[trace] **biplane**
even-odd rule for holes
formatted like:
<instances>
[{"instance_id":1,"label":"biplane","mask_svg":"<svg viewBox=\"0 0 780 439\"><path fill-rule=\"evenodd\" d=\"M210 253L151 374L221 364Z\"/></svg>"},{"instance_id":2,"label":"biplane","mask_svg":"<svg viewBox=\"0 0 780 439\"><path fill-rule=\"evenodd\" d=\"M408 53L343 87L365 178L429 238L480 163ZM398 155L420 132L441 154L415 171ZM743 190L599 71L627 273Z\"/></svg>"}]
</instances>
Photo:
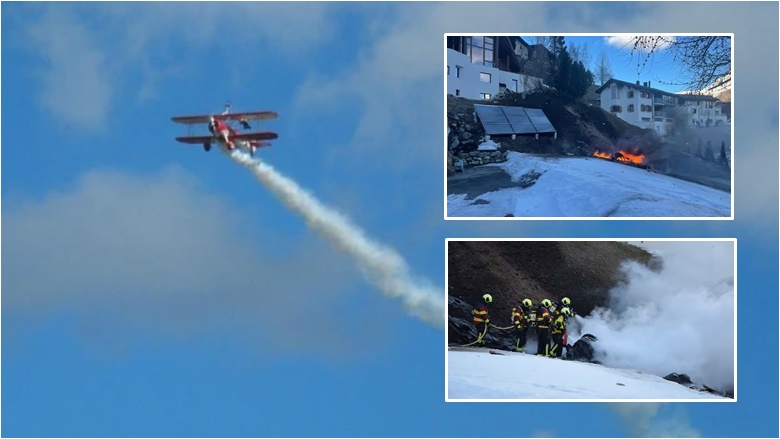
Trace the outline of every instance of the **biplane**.
<instances>
[{"instance_id":1,"label":"biplane","mask_svg":"<svg viewBox=\"0 0 780 439\"><path fill-rule=\"evenodd\" d=\"M184 124L188 126L189 132L187 136L176 137L177 141L187 144L196 144L203 145L204 150L208 152L214 143L230 151L236 148L244 149L252 155L259 147L271 146L269 141L279 137L275 132L240 132L232 125L238 122L244 130L251 130L250 121L260 121L278 118L278 113L270 111L230 113L230 106L228 102L223 113L217 114L190 116L180 116L171 118L173 122ZM193 135L193 125L206 124L210 135Z\"/></svg>"}]
</instances>

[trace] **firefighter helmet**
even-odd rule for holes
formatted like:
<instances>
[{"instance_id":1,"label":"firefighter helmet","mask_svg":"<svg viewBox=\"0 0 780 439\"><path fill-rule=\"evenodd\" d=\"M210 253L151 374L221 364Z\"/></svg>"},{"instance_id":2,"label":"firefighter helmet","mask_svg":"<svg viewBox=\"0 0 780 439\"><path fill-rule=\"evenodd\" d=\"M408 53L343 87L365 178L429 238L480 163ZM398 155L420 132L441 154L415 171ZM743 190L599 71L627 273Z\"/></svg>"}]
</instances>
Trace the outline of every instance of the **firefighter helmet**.
<instances>
[{"instance_id":1,"label":"firefighter helmet","mask_svg":"<svg viewBox=\"0 0 780 439\"><path fill-rule=\"evenodd\" d=\"M492 296L489 294L484 294L483 296L483 300L487 303L492 303Z\"/></svg>"},{"instance_id":2,"label":"firefighter helmet","mask_svg":"<svg viewBox=\"0 0 780 439\"><path fill-rule=\"evenodd\" d=\"M527 308L530 308L532 305L532 301L529 299L527 298L522 301L522 305Z\"/></svg>"},{"instance_id":3,"label":"firefighter helmet","mask_svg":"<svg viewBox=\"0 0 780 439\"><path fill-rule=\"evenodd\" d=\"M567 297L563 297L561 301L564 306L568 307L571 303L570 299Z\"/></svg>"},{"instance_id":4,"label":"firefighter helmet","mask_svg":"<svg viewBox=\"0 0 780 439\"><path fill-rule=\"evenodd\" d=\"M564 307L563 309L562 307L561 313L567 317L571 315L571 311L570 310L568 307Z\"/></svg>"},{"instance_id":5,"label":"firefighter helmet","mask_svg":"<svg viewBox=\"0 0 780 439\"><path fill-rule=\"evenodd\" d=\"M541 303L544 307L548 308L552 305L551 304L550 300L546 299L543 299Z\"/></svg>"}]
</instances>

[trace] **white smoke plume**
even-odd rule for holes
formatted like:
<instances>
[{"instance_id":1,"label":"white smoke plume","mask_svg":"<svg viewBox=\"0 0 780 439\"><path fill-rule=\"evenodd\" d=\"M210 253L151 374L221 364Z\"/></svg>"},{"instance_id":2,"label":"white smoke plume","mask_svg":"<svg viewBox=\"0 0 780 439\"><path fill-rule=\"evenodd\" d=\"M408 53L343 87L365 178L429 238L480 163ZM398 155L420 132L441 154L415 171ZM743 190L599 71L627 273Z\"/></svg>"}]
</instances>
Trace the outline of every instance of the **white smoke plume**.
<instances>
[{"instance_id":1,"label":"white smoke plume","mask_svg":"<svg viewBox=\"0 0 780 439\"><path fill-rule=\"evenodd\" d=\"M734 302L734 244L730 241L683 241L677 242L652 242L648 249L663 259L662 269L657 272L637 263L628 263L623 268L628 282L610 291L610 309L596 309L590 316L577 318L580 333L590 333L599 338L595 346L597 357L606 366L640 370L661 376L674 372L689 375L693 382L708 385L723 391L734 391L734 331L735 325ZM581 334L572 334L574 340Z\"/></svg>"},{"instance_id":2,"label":"white smoke plume","mask_svg":"<svg viewBox=\"0 0 780 439\"><path fill-rule=\"evenodd\" d=\"M440 329L444 328L444 304L442 288L437 288L423 280L413 278L405 261L397 252L368 238L360 228L350 222L346 217L326 206L288 177L283 176L266 163L251 157L245 152L234 150L230 155L233 160L251 170L259 181L275 194L286 206L300 215L311 229L328 239L334 246L353 257L373 284L380 288L387 296L400 299L411 313Z\"/></svg>"}]
</instances>

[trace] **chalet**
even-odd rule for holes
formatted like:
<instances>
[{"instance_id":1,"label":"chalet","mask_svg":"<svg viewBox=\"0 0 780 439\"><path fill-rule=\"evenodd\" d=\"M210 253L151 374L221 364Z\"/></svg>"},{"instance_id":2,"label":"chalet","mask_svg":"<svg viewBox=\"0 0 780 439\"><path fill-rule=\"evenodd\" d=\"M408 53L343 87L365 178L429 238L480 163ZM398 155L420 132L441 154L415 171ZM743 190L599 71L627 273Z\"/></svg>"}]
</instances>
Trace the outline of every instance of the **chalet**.
<instances>
[{"instance_id":1,"label":"chalet","mask_svg":"<svg viewBox=\"0 0 780 439\"><path fill-rule=\"evenodd\" d=\"M615 79L610 79L595 91L600 95L600 102L601 108L634 125L648 129L654 129L661 135L668 135L672 133L675 119L680 118L686 121L689 126L714 126L726 123L727 119L720 107L719 101L713 96L677 94L652 88L650 82L645 82L640 85L639 81L632 83Z\"/></svg>"}]
</instances>

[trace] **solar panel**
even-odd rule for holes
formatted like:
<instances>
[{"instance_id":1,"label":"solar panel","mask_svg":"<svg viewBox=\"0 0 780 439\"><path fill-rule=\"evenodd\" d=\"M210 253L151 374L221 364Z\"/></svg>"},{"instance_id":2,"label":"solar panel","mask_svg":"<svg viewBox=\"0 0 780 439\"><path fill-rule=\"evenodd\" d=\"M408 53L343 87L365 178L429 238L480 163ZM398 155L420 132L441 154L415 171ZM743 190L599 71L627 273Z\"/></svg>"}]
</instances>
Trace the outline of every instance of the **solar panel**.
<instances>
[{"instance_id":1,"label":"solar panel","mask_svg":"<svg viewBox=\"0 0 780 439\"><path fill-rule=\"evenodd\" d=\"M501 107L495 106L479 105L475 105L475 109L479 117L483 124L504 123L508 123L507 119Z\"/></svg>"},{"instance_id":2,"label":"solar panel","mask_svg":"<svg viewBox=\"0 0 780 439\"><path fill-rule=\"evenodd\" d=\"M474 106L487 135L516 134L554 133L556 131L541 109L534 109L528 108L486 105L477 105Z\"/></svg>"},{"instance_id":3,"label":"solar panel","mask_svg":"<svg viewBox=\"0 0 780 439\"><path fill-rule=\"evenodd\" d=\"M515 130L514 130L512 125L508 123L493 123L489 124L483 123L483 128L484 126L485 132L489 135L514 134L515 134Z\"/></svg>"}]
</instances>

